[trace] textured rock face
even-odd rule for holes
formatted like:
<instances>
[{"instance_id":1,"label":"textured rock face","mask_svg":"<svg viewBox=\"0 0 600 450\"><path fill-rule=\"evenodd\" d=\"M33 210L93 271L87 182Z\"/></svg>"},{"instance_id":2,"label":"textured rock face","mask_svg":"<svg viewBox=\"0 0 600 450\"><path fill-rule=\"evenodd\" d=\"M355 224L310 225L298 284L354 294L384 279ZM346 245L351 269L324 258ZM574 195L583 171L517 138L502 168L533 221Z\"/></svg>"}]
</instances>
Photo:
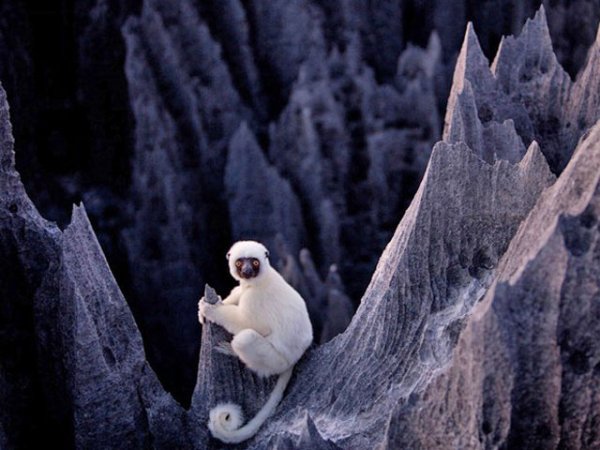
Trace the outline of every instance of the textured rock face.
<instances>
[{"instance_id":1,"label":"textured rock face","mask_svg":"<svg viewBox=\"0 0 600 450\"><path fill-rule=\"evenodd\" d=\"M600 332L598 326L597 219L600 152L600 125L596 125L577 151L558 181L544 192L527 218L522 224L500 264L492 286L472 311L448 365L404 412L404 416L396 422L401 428L394 439L403 448L445 448L449 447L496 448L506 445L511 448L593 448L600 444L598 398L600 386L597 373L599 357L596 343ZM457 428L467 432L456 433ZM429 426L438 423L434 430Z\"/></svg>"},{"instance_id":2,"label":"textured rock face","mask_svg":"<svg viewBox=\"0 0 600 450\"><path fill-rule=\"evenodd\" d=\"M193 388L199 340L192 313L203 282L208 281L223 293L232 283L217 264L233 240L240 237L276 242L279 234L297 266L301 247L309 249L319 280L308 292L320 292L333 264L354 308L362 296L380 255L417 190L433 146L440 137L452 76L468 19L474 23L462 78L471 85L473 96L456 81L451 100L461 91L460 113L445 128L449 142L464 141L489 163L503 145L503 158L516 163L534 138L557 175L564 167L581 134L596 121L597 87L596 63L585 65L585 57L595 38L600 11L595 0L544 1L550 30L542 13L517 39L505 38L491 77L483 54L492 55L504 34L519 34L524 21L538 9L540 1L348 1L132 0L90 0L38 4L5 0L0 13L0 74L13 109L14 129L19 148L16 161L31 196L44 216L64 227L69 223L71 204L83 200L108 261L126 295L145 339L149 358L167 388L187 405ZM316 297L311 316L317 330L321 330L328 303ZM236 180L266 173L269 183L255 183L251 193ZM548 37L552 36L559 59L573 79L583 65L587 70L573 83L557 63ZM260 170L253 176L252 160L232 161L232 151L261 160ZM269 199L252 212L243 205L263 198ZM475 111L483 124L478 130L472 119ZM244 140L235 135L245 122ZM276 197L282 184L284 200Z\"/></svg>"},{"instance_id":3,"label":"textured rock face","mask_svg":"<svg viewBox=\"0 0 600 450\"><path fill-rule=\"evenodd\" d=\"M38 342L50 375L58 381L63 376L61 391L66 393L72 416L70 426L77 431L74 435L74 447L83 448L97 445L109 435L126 447L142 447L148 439L144 413L137 391L137 381L145 363L142 342L130 311L111 274L84 210L80 208L74 208L72 222L62 235L59 268L47 277L37 299L36 310L37 326L47 332L47 339ZM47 393L55 397L56 391ZM63 326L56 329L58 322Z\"/></svg>"},{"instance_id":4,"label":"textured rock face","mask_svg":"<svg viewBox=\"0 0 600 450\"><path fill-rule=\"evenodd\" d=\"M182 409L172 400L165 400L166 395L146 361L141 338L130 310L111 273L83 207L74 207L72 222L64 232L41 217L27 196L14 166L13 142L4 91L0 89L0 240L3 250L2 262L0 325L2 337L2 364L0 368L0 388L2 404L0 441L4 448L32 448L42 432L47 441L60 448L107 448L117 445L129 448L148 448L152 440L145 400L150 398L154 407L170 408L168 422L175 422ZM153 391L160 391L162 395L153 395Z\"/></svg>"},{"instance_id":5,"label":"textured rock face","mask_svg":"<svg viewBox=\"0 0 600 450\"><path fill-rule=\"evenodd\" d=\"M299 371L313 381L293 384L284 401L284 405L296 402L309 405L308 410L321 433L345 449L384 444L386 437L380 433L392 411L407 401L414 390L429 381L429 374L448 361L466 314L490 284L492 274L520 220L532 206L539 193L553 178L537 148L533 146L520 164L514 166L504 161L491 166L479 159L463 144L450 145L441 143L434 149L424 181L412 204L383 255L370 285L348 330L330 343L314 351ZM299 433L297 411L283 412L274 419L265 433L285 434L284 429ZM462 211L457 216L442 213L446 211ZM475 191L480 194L477 201L469 194ZM394 440L390 437L389 448L393 448ZM493 180L504 180L494 186Z\"/></svg>"},{"instance_id":6,"label":"textured rock face","mask_svg":"<svg viewBox=\"0 0 600 450\"><path fill-rule=\"evenodd\" d=\"M13 139L5 93L0 88L0 246L2 253L0 260L1 277L0 282L1 303L0 308L0 352L1 357L0 372L0 389L3 407L0 413L0 445L7 448L24 448L32 445L32 433L44 428L43 412L38 413L38 399L42 396L36 374L36 336L34 332L34 295L50 265L57 260L57 239L58 229L41 218L26 195L19 176L14 169Z\"/></svg>"},{"instance_id":7,"label":"textured rock face","mask_svg":"<svg viewBox=\"0 0 600 450\"><path fill-rule=\"evenodd\" d=\"M264 402L274 383L254 376L235 359L217 352L214 344L230 338L221 328L196 323L196 305L203 282L225 272L225 238L256 237L271 244L276 266L306 298L321 345L314 345L298 363L280 407L257 434L239 448L594 448L600 446L600 305L597 249L600 163L599 34L575 82L565 74L552 49L544 9L528 22L518 37L504 38L490 68L473 26L468 26L456 62L441 141L434 145L441 123L439 92L460 42L451 19L466 16L467 7L459 2L449 14L438 2L431 20L437 29L424 49L407 45L391 71L388 60L406 43L397 35L376 55L377 33L391 34L408 11L425 7L419 2L389 2L367 7L359 2L259 2L166 2L151 0L122 27L128 56L125 67L135 125L130 222L123 235L136 296L127 303L114 279L83 205L75 208L64 232L43 219L28 198L14 166L13 141L4 91L0 90L0 387L0 447L28 448L37 433L59 448L223 448L205 428L209 409L220 400L236 401L250 418ZM388 242L351 324L352 303L347 295L383 243ZM397 228L407 200L403 193L423 174L422 182ZM529 10L527 1L507 14L513 28ZM482 47L490 49L496 27L481 32ZM493 7L487 3L475 14L484 17ZM264 75L272 70L274 90ZM402 20L403 34L413 28ZM188 407L185 394L194 390Z\"/></svg>"}]
</instances>

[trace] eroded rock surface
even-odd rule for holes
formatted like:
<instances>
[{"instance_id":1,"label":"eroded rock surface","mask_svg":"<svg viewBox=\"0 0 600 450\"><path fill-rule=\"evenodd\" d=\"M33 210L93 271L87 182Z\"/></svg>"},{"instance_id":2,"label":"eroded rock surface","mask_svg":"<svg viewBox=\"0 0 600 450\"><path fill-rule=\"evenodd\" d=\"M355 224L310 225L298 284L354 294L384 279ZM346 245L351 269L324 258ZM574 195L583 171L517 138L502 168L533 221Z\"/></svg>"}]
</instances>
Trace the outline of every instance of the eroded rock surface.
<instances>
[{"instance_id":1,"label":"eroded rock surface","mask_svg":"<svg viewBox=\"0 0 600 450\"><path fill-rule=\"evenodd\" d=\"M324 344L311 347L297 365L281 405L256 436L238 448L594 448L600 445L599 317L598 226L600 155L598 36L578 77L572 81L555 58L543 8L516 38L505 37L491 66L481 50L475 27L468 26L456 63L442 142L437 143L439 79L447 68L446 37L452 35L450 16L433 15L439 33L428 35L427 49L405 48L393 77L385 63L404 42L395 38L377 59L366 44L377 34L362 22L352 21L353 1L338 10L305 2L240 2L207 3L197 10L184 0L169 3L150 0L122 28L128 54L126 71L136 123L132 220L125 235L135 288L148 294L128 304L112 274L83 205L76 207L64 232L41 217L27 195L14 166L13 141L4 91L0 90L0 346L0 447L27 448L39 432L60 448L223 448L205 428L209 409L223 399L241 404L248 418L264 403L274 381L256 378L234 358L217 352L214 345L230 337L215 325L198 326L196 305L203 283L217 267L210 258L224 243L211 234L229 214L251 224L251 213L242 211L251 168L270 183L247 192L266 200L260 214L270 225L254 231L274 246L281 271L306 297ZM349 327L352 309L347 290L372 259L374 248L395 228ZM234 35L241 49L218 45L230 29L213 32L220 8L234 12L243 25ZM405 2L387 2L389 17L374 8L367 11L387 31L404 12ZM397 228L393 218L405 208L395 195L423 174L422 182ZM286 100L263 89L268 52L275 53L268 63ZM355 29L338 49L331 45L331 29ZM162 386L152 367L163 372L185 370ZM174 399L194 387L190 406ZM276 110L281 112L269 126L262 120ZM225 231L241 238L246 226ZM368 238L347 239L360 228ZM281 23L297 18L296 27L286 29ZM309 44L295 49L298 35ZM167 328L164 349L158 343ZM269 108L257 107L267 97Z\"/></svg>"}]
</instances>

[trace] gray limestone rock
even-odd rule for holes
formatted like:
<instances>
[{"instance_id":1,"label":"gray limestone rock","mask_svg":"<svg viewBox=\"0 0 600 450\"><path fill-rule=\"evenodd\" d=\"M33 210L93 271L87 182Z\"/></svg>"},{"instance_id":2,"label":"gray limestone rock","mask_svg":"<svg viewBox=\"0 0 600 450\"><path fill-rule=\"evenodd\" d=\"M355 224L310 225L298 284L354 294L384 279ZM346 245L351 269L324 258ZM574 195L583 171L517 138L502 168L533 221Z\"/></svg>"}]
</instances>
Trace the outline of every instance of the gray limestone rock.
<instances>
[{"instance_id":1,"label":"gray limestone rock","mask_svg":"<svg viewBox=\"0 0 600 450\"><path fill-rule=\"evenodd\" d=\"M259 235L270 244L279 230L295 259L303 246L310 250L320 279L325 279L331 264L337 265L347 293L356 303L364 291L378 258L416 191L435 142L440 138L441 117L468 13L473 16L484 50L490 53L500 39L501 30L516 32L537 5L502 1L489 3L386 1L367 5L359 1L334 2L306 0L290 2L145 0L139 15L130 17L123 29L127 53L125 64L135 128L130 200L116 204L130 223L125 233L128 289L133 310L149 343L147 352L162 379L184 404L192 389L198 333L190 316L198 287L207 280L223 292L231 281L205 254L220 259L234 238ZM445 141L464 142L489 163L502 158L516 163L535 139L549 160L553 172L559 173L584 129L594 123L596 102L564 101L575 89L567 89L571 82L553 55L544 11L539 12L517 39L505 38L492 70L470 25L459 56L449 103ZM232 139L243 121L257 148L265 150L264 164L277 171L266 203L253 212L242 207L244 201L262 196L262 189L248 196L232 168L242 147ZM589 68L589 74L574 99L594 99L596 78ZM176 335L160 341L153 329L166 330L172 321L178 323ZM285 202L274 194L282 184L284 196L298 201ZM326 301L319 301L318 316L325 316ZM514 81L509 74L522 72L524 76ZM574 108L566 117L555 112ZM501 23L492 18L501 9ZM178 347L182 337L189 344ZM260 158L262 152L246 153ZM94 10L103 11L101 1Z\"/></svg>"},{"instance_id":2,"label":"gray limestone rock","mask_svg":"<svg viewBox=\"0 0 600 450\"><path fill-rule=\"evenodd\" d=\"M411 47L405 57L399 60L394 85L378 85L372 71L362 61L360 44L356 36L343 52L336 50L309 58L303 65L287 106L271 130L269 156L284 177L288 178L300 199L307 222L307 228L313 236L312 250L320 273L324 274L332 263L338 264L351 293L367 282L366 276L375 264L374 255L382 249L393 231L399 216L407 205L403 200L405 194L422 175L433 144L439 133L439 120L436 110L435 81L440 58L439 40L433 34L427 51ZM354 239L358 229L364 238L361 242Z\"/></svg>"},{"instance_id":3,"label":"gray limestone rock","mask_svg":"<svg viewBox=\"0 0 600 450\"><path fill-rule=\"evenodd\" d=\"M241 96L249 104L260 120L267 120L269 105L254 50L252 46L251 26L247 11L240 0L209 0L199 5L203 14L214 34L222 46L223 56L229 67L233 80Z\"/></svg>"},{"instance_id":4,"label":"gray limestone rock","mask_svg":"<svg viewBox=\"0 0 600 450\"><path fill-rule=\"evenodd\" d=\"M436 3L440 42L432 35L426 51L408 46L392 72L370 69L362 40L376 36L353 18L355 3L345 2L336 16L327 2L227 2L223 6L247 26L231 36L256 52L225 50L223 57L218 43L232 32L214 33L216 3L196 9L190 1L145 0L140 16L129 18L123 29L127 52L126 75L136 124L131 225L125 234L134 285L142 295L128 305L110 270L83 206L74 208L70 225L63 231L43 219L29 200L14 166L13 142L4 91L0 90L0 399L0 447L31 448L33 436L42 432L52 444L62 448L223 448L206 429L209 408L226 399L240 404L249 418L263 405L274 381L253 376L236 358L217 352L217 344L231 337L210 323L199 329L196 306L202 283L226 266L212 263L214 254L226 253L224 236L242 236L252 224L252 211L242 211L246 186L256 174L268 182L248 194L251 202L261 198L262 239L272 239L283 275L303 293L319 327L321 344L311 347L297 365L281 404L257 435L237 448L594 448L600 445L598 238L600 127L598 121L598 39L577 81L571 81L554 57L543 9L516 38L505 38L491 68L470 25L458 58L446 116L444 140L436 144L438 78L448 63L445 37L453 36L452 19L467 17L464 3L441 14L442 1ZM270 126L269 138L254 116L261 92L280 102L281 114ZM420 2L391 2L369 7L386 29ZM345 289L364 273L373 275L354 318ZM394 195L424 174L420 187L388 243L389 234L404 206ZM275 71L277 94L262 92L267 65ZM249 68L245 99L230 75ZM348 27L349 33L337 45L327 46L331 30ZM376 64L383 64L405 42L396 37ZM387 245L373 273L367 270L377 247ZM175 372L162 386L151 365L164 373ZM236 228L223 216L238 215L246 225ZM179 400L195 384L190 406ZM507 16L523 17L529 2ZM204 296L216 302L215 293L207 288Z\"/></svg>"},{"instance_id":5,"label":"gray limestone rock","mask_svg":"<svg viewBox=\"0 0 600 450\"><path fill-rule=\"evenodd\" d=\"M154 425L147 417L160 406L169 405L169 417L165 422L172 424L183 411L164 391L146 361L141 338L131 312L112 275L83 207L74 208L72 224L63 232L41 217L27 196L14 165L13 141L4 91L0 89L0 242L2 248L0 288L2 303L0 310L0 332L2 336L0 387L2 405L0 441L4 448L32 448L42 432L47 442L62 448L111 448L117 444L131 448L145 448L153 441ZM159 391L163 404L157 405L151 390ZM141 399L146 397L153 400L146 405ZM161 433L169 429L161 423Z\"/></svg>"},{"instance_id":6,"label":"gray limestone rock","mask_svg":"<svg viewBox=\"0 0 600 450\"><path fill-rule=\"evenodd\" d=\"M222 443L210 436L207 426L210 409L220 403L232 402L241 406L244 417L249 420L258 412L267 399L275 384L277 377L262 378L245 368L244 364L234 355L224 354L217 349L217 344L231 341L232 336L221 327L209 323L203 327L198 377L189 416L190 426L197 429L198 441L194 443L195 448L204 448L209 449L222 447ZM205 300L211 304L220 301L216 296L216 292L207 286L205 292Z\"/></svg>"},{"instance_id":7,"label":"gray limestone rock","mask_svg":"<svg viewBox=\"0 0 600 450\"><path fill-rule=\"evenodd\" d=\"M327 305L325 310L323 327L320 338L320 343L325 343L344 331L350 322L354 313L354 308L352 302L347 296L336 266L334 264L330 269L326 282L327 292Z\"/></svg>"},{"instance_id":8,"label":"gray limestone rock","mask_svg":"<svg viewBox=\"0 0 600 450\"><path fill-rule=\"evenodd\" d=\"M598 103L597 77L593 74L596 69L598 41L589 50L589 59L577 80L574 84L558 62L553 50L544 7L531 20L527 21L519 36L503 38L495 58L490 68L482 52L472 26L468 26L466 36L457 62L446 114L444 140L463 139L487 159L491 158L490 147L495 151L506 142L515 139L504 134L511 131L506 129L499 134L496 123L501 123L506 128L506 120L511 119L518 134L526 147L535 139L540 145L553 171L558 174L565 167L578 140L584 131L593 125L598 118L598 109L592 106ZM510 161L518 155L506 156Z\"/></svg>"},{"instance_id":9,"label":"gray limestone rock","mask_svg":"<svg viewBox=\"0 0 600 450\"><path fill-rule=\"evenodd\" d=\"M75 207L72 222L62 235L59 268L46 278L38 296L36 307L37 325L44 329L58 328L48 339L40 344L40 349L55 367L47 373L62 385L60 391L67 394L72 415L69 426L74 430L74 447L79 448L110 445L109 437L129 448L141 448L147 445L149 437L144 409L137 390L137 380L145 363L142 341L130 311L109 269L83 207Z\"/></svg>"},{"instance_id":10,"label":"gray limestone rock","mask_svg":"<svg viewBox=\"0 0 600 450\"><path fill-rule=\"evenodd\" d=\"M434 150L423 182L416 197L381 258L371 283L351 324L344 333L308 355L306 361L298 367L298 378L282 402L282 410L257 437L252 448L261 448L273 434L302 434L302 426L298 421L300 412L291 406L297 402L310 406L308 410L321 434L343 448L358 448L382 444L385 437L379 432L391 411L411 400L411 395L418 387L427 385L436 369L449 361L464 321L474 303L483 296L490 284L500 258L506 249L520 222L533 205L541 191L554 179L538 149L534 145L516 166L502 160L490 165L479 158L463 144L450 145L441 143ZM312 380L303 384L301 379Z\"/></svg>"},{"instance_id":11,"label":"gray limestone rock","mask_svg":"<svg viewBox=\"0 0 600 450\"><path fill-rule=\"evenodd\" d=\"M200 334L193 313L203 279L214 276L216 269L203 255L226 253L226 244L210 235L224 236L222 223L229 223L225 207L224 182L228 143L243 117L244 109L220 54L220 49L190 3L184 0L179 2L145 1L140 17L129 19L122 30L127 46L126 73L130 88L129 94L136 121L134 154L132 172L134 202L131 206L132 224L124 233L135 300L132 308L137 312L147 343L150 360L167 383L167 387L182 401L192 389Z\"/></svg>"},{"instance_id":12,"label":"gray limestone rock","mask_svg":"<svg viewBox=\"0 0 600 450\"><path fill-rule=\"evenodd\" d=\"M525 145L529 145L534 138L534 131L533 126L525 108L519 101L512 98L498 86L498 82L490 69L488 60L483 53L472 25L469 22L462 48L457 60L446 112L444 135L444 140L452 141L451 135L458 132L453 129L457 122L478 120L485 126L492 121L501 123L509 119L513 120L517 132L522 139ZM481 148L483 144L474 142L482 132L477 132L477 123L469 123L459 128L466 129L475 134L474 138L465 141L481 154L485 154L485 150ZM454 118L458 113L462 117ZM458 131L459 136L465 132Z\"/></svg>"},{"instance_id":13,"label":"gray limestone rock","mask_svg":"<svg viewBox=\"0 0 600 450\"><path fill-rule=\"evenodd\" d=\"M398 431L393 442L400 448L439 448L458 447L481 448L594 448L600 444L598 432L600 387L598 377L600 331L598 285L598 242L597 215L600 204L600 122L581 144L556 183L544 191L528 217L524 220L500 263L492 285L468 317L450 361L419 395L414 403L403 409L403 416L392 419Z\"/></svg>"},{"instance_id":14,"label":"gray limestone rock","mask_svg":"<svg viewBox=\"0 0 600 450\"><path fill-rule=\"evenodd\" d=\"M299 0L291 2L284 0L251 0L243 3L247 12L248 21L251 25L253 32L254 53L258 64L263 67L263 76L268 79L270 95L276 94L272 101L280 105L286 103L292 86L296 79L301 65L308 56L314 51L320 52L324 50L325 44L321 29L318 22L311 13L308 0Z\"/></svg>"}]
</instances>

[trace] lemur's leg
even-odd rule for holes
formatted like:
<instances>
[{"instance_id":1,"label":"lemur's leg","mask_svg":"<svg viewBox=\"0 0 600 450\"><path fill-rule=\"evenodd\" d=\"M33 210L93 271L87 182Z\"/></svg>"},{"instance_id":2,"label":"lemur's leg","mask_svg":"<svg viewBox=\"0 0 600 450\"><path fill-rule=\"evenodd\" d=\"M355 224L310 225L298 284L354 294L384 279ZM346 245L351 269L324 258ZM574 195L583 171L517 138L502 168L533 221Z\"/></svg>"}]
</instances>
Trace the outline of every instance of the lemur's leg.
<instances>
[{"instance_id":1,"label":"lemur's leg","mask_svg":"<svg viewBox=\"0 0 600 450\"><path fill-rule=\"evenodd\" d=\"M290 362L279 353L268 340L252 329L244 329L235 335L231 343L234 352L246 365L250 369L262 376L267 376L281 374L291 366Z\"/></svg>"}]
</instances>

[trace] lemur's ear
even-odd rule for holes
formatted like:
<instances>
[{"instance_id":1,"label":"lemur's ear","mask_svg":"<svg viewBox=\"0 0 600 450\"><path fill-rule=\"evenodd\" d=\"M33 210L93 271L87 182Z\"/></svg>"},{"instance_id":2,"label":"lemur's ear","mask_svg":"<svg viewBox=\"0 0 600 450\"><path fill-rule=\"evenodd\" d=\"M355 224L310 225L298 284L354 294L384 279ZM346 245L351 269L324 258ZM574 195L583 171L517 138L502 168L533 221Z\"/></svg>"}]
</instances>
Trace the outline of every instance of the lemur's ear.
<instances>
[{"instance_id":1,"label":"lemur's ear","mask_svg":"<svg viewBox=\"0 0 600 450\"><path fill-rule=\"evenodd\" d=\"M226 259L229 260L230 256L230 252L229 251L226 255Z\"/></svg>"},{"instance_id":2,"label":"lemur's ear","mask_svg":"<svg viewBox=\"0 0 600 450\"><path fill-rule=\"evenodd\" d=\"M268 260L269 256L269 251L267 251L269 250L265 251L265 256Z\"/></svg>"}]
</instances>

